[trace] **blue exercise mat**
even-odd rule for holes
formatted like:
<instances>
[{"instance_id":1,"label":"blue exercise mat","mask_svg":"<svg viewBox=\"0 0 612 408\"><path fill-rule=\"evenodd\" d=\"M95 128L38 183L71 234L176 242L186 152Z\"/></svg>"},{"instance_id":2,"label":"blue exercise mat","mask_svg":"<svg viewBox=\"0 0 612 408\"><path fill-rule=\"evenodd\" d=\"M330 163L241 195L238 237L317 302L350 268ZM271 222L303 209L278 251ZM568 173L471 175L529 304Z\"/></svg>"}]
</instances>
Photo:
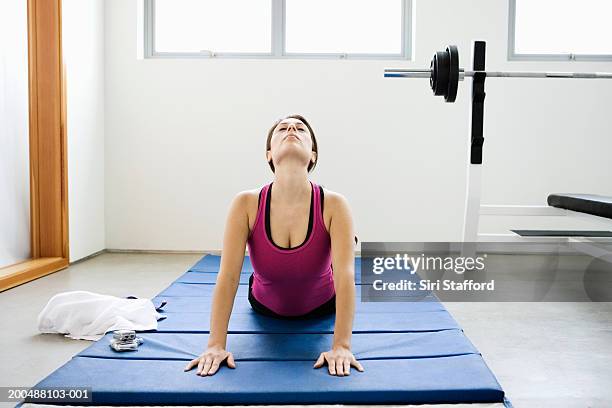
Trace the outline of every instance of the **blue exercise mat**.
<instances>
[{"instance_id":1,"label":"blue exercise mat","mask_svg":"<svg viewBox=\"0 0 612 408\"><path fill-rule=\"evenodd\" d=\"M445 308L434 295L408 302L367 302L355 301L355 313L368 312L401 313L429 312L430 311L444 311ZM212 297L171 297L157 296L151 300L156 306L166 301L166 305L160 310L164 313L210 313L212 304ZM235 301L232 314L239 313L254 313L248 301Z\"/></svg>"},{"instance_id":2,"label":"blue exercise mat","mask_svg":"<svg viewBox=\"0 0 612 408\"><path fill-rule=\"evenodd\" d=\"M158 294L158 297L189 297L210 298L212 297L215 285L209 285L175 282ZM248 297L248 287L240 284L237 290L236 297Z\"/></svg>"},{"instance_id":3,"label":"blue exercise mat","mask_svg":"<svg viewBox=\"0 0 612 408\"><path fill-rule=\"evenodd\" d=\"M109 359L103 358L75 357L36 386L40 388L92 386L93 405L232 405L265 404L401 404L483 402L503 402L504 392L481 357L476 354L429 358L366 360L362 362L365 371L361 373L353 369L349 377L334 377L329 375L326 367L313 369L314 361L239 361L236 369L221 368L215 376L201 377L192 372L182 372L186 361Z\"/></svg>"},{"instance_id":4,"label":"blue exercise mat","mask_svg":"<svg viewBox=\"0 0 612 408\"><path fill-rule=\"evenodd\" d=\"M189 271L200 272L218 272L220 268L220 261L221 257L216 255L206 255L190 268ZM249 274L253 272L253 268L250 262L250 258L246 255L243 262L242 273L247 273Z\"/></svg>"},{"instance_id":5,"label":"blue exercise mat","mask_svg":"<svg viewBox=\"0 0 612 408\"><path fill-rule=\"evenodd\" d=\"M158 297L195 297L204 298L213 296L215 285L211 284L185 283L179 282L175 282L158 294ZM413 290L413 291L398 292L397 297L385 296L384 299L390 303L394 299L398 301L403 299L407 301L410 299L421 300L431 295L430 291ZM357 298L361 298L362 290L366 290L370 293L372 297L378 295L371 285L366 286L356 285L355 292ZM235 297L248 297L248 285L239 285Z\"/></svg>"},{"instance_id":6,"label":"blue exercise mat","mask_svg":"<svg viewBox=\"0 0 612 408\"><path fill-rule=\"evenodd\" d=\"M353 333L438 331L460 328L454 319L445 310L419 313L359 313L354 316ZM227 333L333 333L334 329L335 315L318 318L288 320L265 316L253 311L252 313L246 313L231 315ZM158 322L157 332L164 333L208 333L210 329L210 313L166 313L167 318Z\"/></svg>"},{"instance_id":7,"label":"blue exercise mat","mask_svg":"<svg viewBox=\"0 0 612 408\"><path fill-rule=\"evenodd\" d=\"M109 348L110 334L83 351L38 384L35 388L70 387L92 387L93 405L183 405L316 404L402 404L489 402L504 402L509 406L502 389L481 356L437 298L427 293L412 293L406 302L361 302L361 286L356 286L356 305L353 325L352 350L366 370L363 374L352 369L350 377L335 377L328 375L326 366L316 370L311 368L319 354L331 348L335 316L296 320L278 319L260 315L251 309L247 297L248 285L239 285L229 326L227 348L236 357L237 369L222 368L213 377L199 377L192 372L183 372L184 364L202 352L208 340L211 304L214 285L209 279L217 275L220 257L206 256L152 300L157 304L167 301L162 311L167 317L158 323L158 330L139 334L145 340L137 351L118 353ZM248 279L252 269L247 257L242 274Z\"/></svg>"},{"instance_id":8,"label":"blue exercise mat","mask_svg":"<svg viewBox=\"0 0 612 408\"><path fill-rule=\"evenodd\" d=\"M444 357L468 354L477 354L477 350L460 330L445 330L436 332L357 334L352 335L352 352L358 360L375 359ZM232 351L236 361L290 361L301 360L314 362L322 351L332 349L333 334L293 334L289 336L282 334L229 334L227 338L227 349ZM208 341L208 334L189 334L141 333L144 342L135 352L117 352L108 346L113 334L107 334L104 338L77 355L82 357L135 359L140 360L192 360L202 353Z\"/></svg>"}]
</instances>

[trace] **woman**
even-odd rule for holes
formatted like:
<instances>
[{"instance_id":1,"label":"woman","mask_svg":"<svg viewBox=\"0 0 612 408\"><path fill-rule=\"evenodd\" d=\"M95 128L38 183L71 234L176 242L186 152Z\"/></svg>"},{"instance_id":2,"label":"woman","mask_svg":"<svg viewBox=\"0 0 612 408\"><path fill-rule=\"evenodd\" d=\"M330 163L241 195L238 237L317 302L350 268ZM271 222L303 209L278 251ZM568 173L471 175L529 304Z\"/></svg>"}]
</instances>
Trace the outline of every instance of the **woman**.
<instances>
[{"instance_id":1,"label":"woman","mask_svg":"<svg viewBox=\"0 0 612 408\"><path fill-rule=\"evenodd\" d=\"M220 270L213 296L210 333L207 350L185 367L186 372L197 366L197 374L203 376L215 374L224 360L231 369L236 367L232 353L226 350L227 328L240 278L246 244L254 270L249 282L249 300L253 309L262 314L287 319L312 317L336 313L332 350L321 353L313 368L320 368L327 362L329 375L349 376L351 365L363 372L363 368L351 353L351 336L355 302L353 224L348 203L343 196L321 188L308 180L308 173L316 166L318 150L314 132L306 119L299 115L290 115L276 122L269 131L266 146L266 159L274 174L274 181L259 191L255 190L239 193L232 202L226 223Z\"/></svg>"}]
</instances>

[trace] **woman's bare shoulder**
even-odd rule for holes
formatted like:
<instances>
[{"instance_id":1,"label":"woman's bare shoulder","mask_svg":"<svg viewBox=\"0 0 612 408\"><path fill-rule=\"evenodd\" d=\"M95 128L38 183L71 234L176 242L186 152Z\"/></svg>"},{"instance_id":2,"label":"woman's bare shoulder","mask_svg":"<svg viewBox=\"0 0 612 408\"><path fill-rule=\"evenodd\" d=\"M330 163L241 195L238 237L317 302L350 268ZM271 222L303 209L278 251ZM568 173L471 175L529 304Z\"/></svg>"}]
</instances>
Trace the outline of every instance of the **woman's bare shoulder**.
<instances>
[{"instance_id":1,"label":"woman's bare shoulder","mask_svg":"<svg viewBox=\"0 0 612 408\"><path fill-rule=\"evenodd\" d=\"M254 215L257 211L259 199L260 188L256 188L256 189L240 191L235 195L234 200L242 210L248 214L249 219L254 217Z\"/></svg>"},{"instance_id":2,"label":"woman's bare shoulder","mask_svg":"<svg viewBox=\"0 0 612 408\"><path fill-rule=\"evenodd\" d=\"M255 189L241 191L236 194L236 198L244 199L248 199L257 198L259 194L260 190L259 188Z\"/></svg>"},{"instance_id":3,"label":"woman's bare shoulder","mask_svg":"<svg viewBox=\"0 0 612 408\"><path fill-rule=\"evenodd\" d=\"M241 204L248 205L255 201L255 203L257 203L259 196L260 189L254 189L250 190L247 190L241 191L236 194L234 198L234 200L241 203Z\"/></svg>"},{"instance_id":4,"label":"woman's bare shoulder","mask_svg":"<svg viewBox=\"0 0 612 408\"><path fill-rule=\"evenodd\" d=\"M340 193L333 191L323 187L325 207L331 210L339 210L341 211L349 207L348 201L345 196Z\"/></svg>"},{"instance_id":5,"label":"woman's bare shoulder","mask_svg":"<svg viewBox=\"0 0 612 408\"><path fill-rule=\"evenodd\" d=\"M339 201L346 200L345 196L338 192L333 191L321 186L323 189L326 203L328 198L332 201L338 202Z\"/></svg>"},{"instance_id":6,"label":"woman's bare shoulder","mask_svg":"<svg viewBox=\"0 0 612 408\"><path fill-rule=\"evenodd\" d=\"M340 225L340 231L351 231L353 227L351 227L352 223L352 216L350 207L348 201L345 196L339 193L323 188L324 196L324 211L328 214L325 218L325 223L329 219L328 231L331 231L331 225L334 224ZM357 236L353 236L357 245L358 240Z\"/></svg>"}]
</instances>

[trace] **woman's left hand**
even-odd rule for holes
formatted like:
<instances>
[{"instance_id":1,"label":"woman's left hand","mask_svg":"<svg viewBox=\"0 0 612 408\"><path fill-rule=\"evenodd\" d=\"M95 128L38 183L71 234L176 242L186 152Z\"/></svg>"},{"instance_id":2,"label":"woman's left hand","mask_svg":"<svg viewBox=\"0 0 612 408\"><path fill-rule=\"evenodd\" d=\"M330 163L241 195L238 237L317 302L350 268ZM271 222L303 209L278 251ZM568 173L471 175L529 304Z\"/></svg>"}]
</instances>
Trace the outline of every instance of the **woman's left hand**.
<instances>
[{"instance_id":1,"label":"woman's left hand","mask_svg":"<svg viewBox=\"0 0 612 408\"><path fill-rule=\"evenodd\" d=\"M314 365L314 368L321 368L327 361L329 374L336 376L346 376L350 375L350 367L354 366L358 371L363 372L364 370L361 364L356 359L349 348L338 346L339 347L334 347L329 351L321 353L318 359Z\"/></svg>"}]
</instances>

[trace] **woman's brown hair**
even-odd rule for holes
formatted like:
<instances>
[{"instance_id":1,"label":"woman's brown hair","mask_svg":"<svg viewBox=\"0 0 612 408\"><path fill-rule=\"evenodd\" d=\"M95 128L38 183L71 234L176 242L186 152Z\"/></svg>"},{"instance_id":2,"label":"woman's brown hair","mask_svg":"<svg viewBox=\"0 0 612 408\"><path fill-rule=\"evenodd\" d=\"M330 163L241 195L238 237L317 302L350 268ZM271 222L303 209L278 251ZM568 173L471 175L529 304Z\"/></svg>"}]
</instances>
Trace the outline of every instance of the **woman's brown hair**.
<instances>
[{"instance_id":1,"label":"woman's brown hair","mask_svg":"<svg viewBox=\"0 0 612 408\"><path fill-rule=\"evenodd\" d=\"M271 150L271 139L275 129L279 123L288 118L297 119L304 123L304 124L308 129L310 133L312 142L312 151L316 153L314 162L310 162L307 169L308 172L312 171L315 167L317 163L318 159L318 147L316 138L314 132L312 128L308 122L302 115L297 114L293 114L277 120L273 125L268 132L268 135L266 143L266 151ZM268 163L273 173L275 170L272 160L271 159Z\"/></svg>"}]
</instances>

